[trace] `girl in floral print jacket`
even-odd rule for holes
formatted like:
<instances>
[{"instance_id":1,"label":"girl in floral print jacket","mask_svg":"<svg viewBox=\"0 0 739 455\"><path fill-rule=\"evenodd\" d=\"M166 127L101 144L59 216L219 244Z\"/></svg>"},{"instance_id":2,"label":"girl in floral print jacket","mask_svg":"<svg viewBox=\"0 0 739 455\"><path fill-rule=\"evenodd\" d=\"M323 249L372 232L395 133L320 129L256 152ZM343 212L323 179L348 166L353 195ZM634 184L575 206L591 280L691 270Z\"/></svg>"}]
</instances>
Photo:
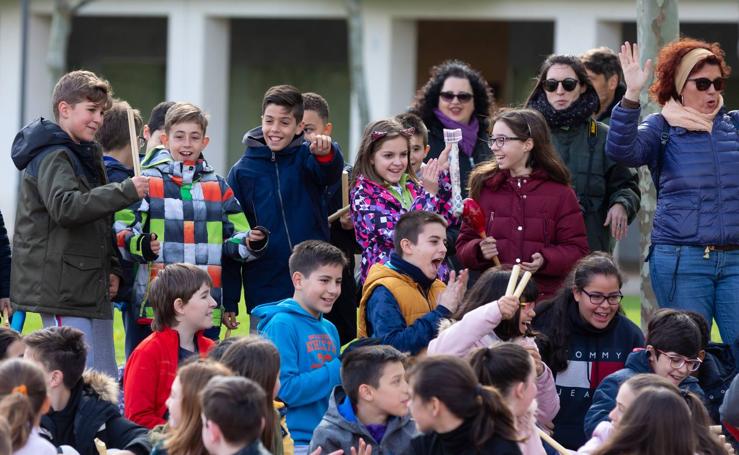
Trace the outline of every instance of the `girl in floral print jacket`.
<instances>
[{"instance_id":1,"label":"girl in floral print jacket","mask_svg":"<svg viewBox=\"0 0 739 455\"><path fill-rule=\"evenodd\" d=\"M361 271L360 280L363 284L372 264L386 262L394 248L393 237L394 228L401 215L409 211L420 210L435 212L443 216L451 225L452 219L450 199L451 187L448 170L449 147L438 158L430 160L422 170L418 179L415 175L409 160L409 139L413 133L412 129L405 129L395 120L388 119L370 123L365 129L354 169L354 180L351 192L351 211L357 241L362 248Z\"/></svg>"}]
</instances>

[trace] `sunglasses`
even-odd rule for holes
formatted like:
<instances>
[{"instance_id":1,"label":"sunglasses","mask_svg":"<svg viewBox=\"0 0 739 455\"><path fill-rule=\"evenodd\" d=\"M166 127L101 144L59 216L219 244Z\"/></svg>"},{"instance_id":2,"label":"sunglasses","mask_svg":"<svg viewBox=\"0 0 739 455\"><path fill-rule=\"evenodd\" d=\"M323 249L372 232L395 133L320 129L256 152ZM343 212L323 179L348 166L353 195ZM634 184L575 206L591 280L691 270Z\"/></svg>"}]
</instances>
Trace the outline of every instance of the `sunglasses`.
<instances>
[{"instance_id":1,"label":"sunglasses","mask_svg":"<svg viewBox=\"0 0 739 455\"><path fill-rule=\"evenodd\" d=\"M712 80L705 78L700 78L688 79L688 81L694 81L697 91L707 91L712 84L716 91L723 91L725 84L725 79L721 77Z\"/></svg>"},{"instance_id":2,"label":"sunglasses","mask_svg":"<svg viewBox=\"0 0 739 455\"><path fill-rule=\"evenodd\" d=\"M574 90L580 82L576 79L571 78L567 78L563 80L548 79L543 82L543 88L548 92L553 92L557 90L559 84L561 84L565 91L570 92Z\"/></svg>"},{"instance_id":3,"label":"sunglasses","mask_svg":"<svg viewBox=\"0 0 739 455\"><path fill-rule=\"evenodd\" d=\"M460 103L466 103L472 100L473 94L468 93L464 92L457 93L449 92L440 92L439 97L446 102L452 102L456 97Z\"/></svg>"}]
</instances>

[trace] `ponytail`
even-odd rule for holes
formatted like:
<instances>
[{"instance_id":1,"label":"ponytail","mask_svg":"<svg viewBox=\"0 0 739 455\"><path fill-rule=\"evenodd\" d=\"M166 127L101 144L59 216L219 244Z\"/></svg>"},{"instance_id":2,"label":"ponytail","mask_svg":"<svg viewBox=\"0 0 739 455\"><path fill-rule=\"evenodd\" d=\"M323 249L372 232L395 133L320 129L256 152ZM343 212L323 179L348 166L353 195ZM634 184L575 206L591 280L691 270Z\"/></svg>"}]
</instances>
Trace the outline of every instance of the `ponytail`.
<instances>
[{"instance_id":1,"label":"ponytail","mask_svg":"<svg viewBox=\"0 0 739 455\"><path fill-rule=\"evenodd\" d=\"M17 451L25 445L29 438L35 416L31 402L27 396L19 392L15 392L0 398L0 415L4 416L8 424L10 432L13 451Z\"/></svg>"},{"instance_id":2,"label":"ponytail","mask_svg":"<svg viewBox=\"0 0 739 455\"><path fill-rule=\"evenodd\" d=\"M27 360L19 359L11 359L0 364L0 415L4 416L9 426L13 451L18 450L24 446L28 440L35 421L41 413L43 406L46 401L46 386L43 371L37 366Z\"/></svg>"},{"instance_id":3,"label":"ponytail","mask_svg":"<svg viewBox=\"0 0 739 455\"><path fill-rule=\"evenodd\" d=\"M497 435L512 441L518 440L513 417L497 389L480 386L471 367L461 359L450 356L434 356L423 360L414 366L409 374L413 389L413 393L425 401L435 397L455 416L467 422L471 422L471 431L472 443L478 451L492 438Z\"/></svg>"},{"instance_id":4,"label":"ponytail","mask_svg":"<svg viewBox=\"0 0 739 455\"><path fill-rule=\"evenodd\" d=\"M715 435L710 431L711 419L700 397L691 392L681 390L680 392L686 403L691 413L691 420L696 438L697 445L700 449L699 452L703 455L726 455L727 451Z\"/></svg>"},{"instance_id":5,"label":"ponytail","mask_svg":"<svg viewBox=\"0 0 739 455\"><path fill-rule=\"evenodd\" d=\"M473 442L476 448L480 449L485 443L497 434L506 439L517 442L520 439L516 432L514 419L510 410L500 393L496 388L487 386L479 386L477 391L482 407L481 412L477 413L473 420L472 426Z\"/></svg>"}]
</instances>

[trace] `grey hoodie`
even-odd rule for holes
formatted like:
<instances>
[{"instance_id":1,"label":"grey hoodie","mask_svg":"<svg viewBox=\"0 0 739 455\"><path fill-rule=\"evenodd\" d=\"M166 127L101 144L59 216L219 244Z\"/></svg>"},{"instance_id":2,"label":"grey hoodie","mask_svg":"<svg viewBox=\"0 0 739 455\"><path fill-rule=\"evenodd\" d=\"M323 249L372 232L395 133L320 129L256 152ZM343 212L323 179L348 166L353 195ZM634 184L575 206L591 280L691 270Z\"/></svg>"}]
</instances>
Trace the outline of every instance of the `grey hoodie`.
<instances>
[{"instance_id":1,"label":"grey hoodie","mask_svg":"<svg viewBox=\"0 0 739 455\"><path fill-rule=\"evenodd\" d=\"M358 422L350 422L338 411L338 404L343 402L347 397L341 386L337 386L332 393L327 412L314 432L310 445L309 453L320 447L322 448L322 453L330 453L339 449L343 449L345 454L350 453L351 447L358 447L360 438L372 446L372 455L400 455L408 448L413 437L419 434L409 412L403 417L390 417L382 441L375 441L364 425Z\"/></svg>"}]
</instances>

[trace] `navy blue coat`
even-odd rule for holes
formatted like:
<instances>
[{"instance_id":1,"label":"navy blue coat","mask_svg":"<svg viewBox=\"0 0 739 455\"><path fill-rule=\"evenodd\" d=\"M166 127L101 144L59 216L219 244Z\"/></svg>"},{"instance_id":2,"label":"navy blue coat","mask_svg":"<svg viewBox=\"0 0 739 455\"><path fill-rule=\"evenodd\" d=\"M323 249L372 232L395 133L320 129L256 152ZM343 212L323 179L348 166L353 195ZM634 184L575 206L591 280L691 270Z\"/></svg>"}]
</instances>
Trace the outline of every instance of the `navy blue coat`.
<instances>
[{"instance_id":1,"label":"navy blue coat","mask_svg":"<svg viewBox=\"0 0 739 455\"><path fill-rule=\"evenodd\" d=\"M613 373L605 378L599 385L594 394L591 406L585 416L584 426L585 434L590 438L595 428L601 421L608 420L608 415L615 406L617 393L621 384L636 374L645 373L653 373L649 363L646 349L642 349L637 351L630 353L626 361L625 368ZM704 399L704 393L695 377L689 376L678 385L682 389L696 394L702 399Z\"/></svg>"},{"instance_id":2,"label":"navy blue coat","mask_svg":"<svg viewBox=\"0 0 739 455\"><path fill-rule=\"evenodd\" d=\"M669 137L659 167L658 158L661 148L661 137L665 119L661 114L650 115L638 126L639 109L626 109L620 104L613 109L606 147L606 154L612 160L633 167L648 165L653 175L659 174L659 196L655 213L652 234L652 244L691 245L695 246L739 244L739 134L735 125L739 120L739 111L727 112L722 110L715 116L712 132L689 131L680 127L669 127Z\"/></svg>"},{"instance_id":3,"label":"navy blue coat","mask_svg":"<svg viewBox=\"0 0 739 455\"><path fill-rule=\"evenodd\" d=\"M705 401L706 407L711 417L715 423L720 422L719 408L724 400L725 395L737 373L735 358L730 344L709 342L705 350L705 356L702 364L697 376L699 383L705 394ZM736 340L735 345L739 345L739 340Z\"/></svg>"},{"instance_id":4,"label":"navy blue coat","mask_svg":"<svg viewBox=\"0 0 739 455\"><path fill-rule=\"evenodd\" d=\"M260 126L246 133L243 142L247 145L244 154L230 171L227 180L252 227L265 226L271 233L266 251L259 260L244 264L224 263L224 274L231 276L226 267L241 267L246 305L250 310L260 304L274 302L292 296L294 291L288 268L288 260L294 246L305 240L313 239L329 241L328 215L324 195L325 188L340 179L344 164L340 149L337 144L333 142L333 159L325 164L319 162L310 150L302 135L296 136L284 150L274 153L266 146Z\"/></svg>"},{"instance_id":5,"label":"navy blue coat","mask_svg":"<svg viewBox=\"0 0 739 455\"><path fill-rule=\"evenodd\" d=\"M131 262L120 257L116 246L115 250L121 266L122 274L116 298L113 300L126 304L130 304L131 296L131 292L134 276L134 264ZM129 178L134 177L134 170L125 166L119 161L109 156L103 155L103 161L108 181L117 183L122 182Z\"/></svg>"}]
</instances>

